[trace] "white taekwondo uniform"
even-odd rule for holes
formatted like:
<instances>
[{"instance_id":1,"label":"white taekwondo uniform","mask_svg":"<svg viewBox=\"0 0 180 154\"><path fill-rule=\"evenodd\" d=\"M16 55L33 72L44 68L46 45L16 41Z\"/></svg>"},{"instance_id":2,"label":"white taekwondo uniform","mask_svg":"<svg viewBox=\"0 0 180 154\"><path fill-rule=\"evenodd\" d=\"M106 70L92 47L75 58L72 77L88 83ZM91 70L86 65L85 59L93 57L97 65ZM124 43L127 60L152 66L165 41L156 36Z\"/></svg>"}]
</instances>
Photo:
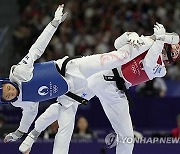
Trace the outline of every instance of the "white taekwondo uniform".
<instances>
[{"instance_id":1,"label":"white taekwondo uniform","mask_svg":"<svg viewBox=\"0 0 180 154\"><path fill-rule=\"evenodd\" d=\"M118 71L121 77L126 81L125 84L127 88L134 85L150 80L156 77L163 77L166 73L166 69L162 60L161 54L163 47L164 43L161 41L155 41L148 37L141 36L141 38L145 43L142 47L138 48L134 48L130 45L127 45L128 32L124 34L115 40L115 47L119 52L123 51L127 51L131 54L128 57L128 63L118 67ZM113 128L120 137L133 137L133 132L131 120L129 113L128 101L123 91L119 90L116 85L116 81L105 81L103 75L113 76L112 70L110 70L97 73L88 78L88 86L92 91L87 88L81 96L85 96L85 98L90 99L94 94L99 97L101 103L105 112L111 123ZM35 123L35 127L36 131L41 132L48 126L53 122L58 119L60 127L56 136L53 150L53 154L68 154L69 145L74 125L75 116L77 108L77 104L73 103L68 103L72 105L67 108L68 109L64 108L57 103L50 106L37 120ZM133 144L118 144L116 152L118 154L128 154L132 153ZM62 99L58 102L65 101L70 102L73 100L67 99Z\"/></svg>"},{"instance_id":2,"label":"white taekwondo uniform","mask_svg":"<svg viewBox=\"0 0 180 154\"><path fill-rule=\"evenodd\" d=\"M18 130L26 133L37 114L38 108L38 102L28 102L30 101L22 102L22 95L21 86L22 82L30 81L33 77L34 62L44 53L45 49L50 41L57 28L56 28L49 23L44 30L37 40L30 49L28 54L16 65L12 66L9 77L12 82L16 82L20 89L20 93L17 100L11 104L16 107L21 107L23 110L22 114L22 118ZM129 55L130 54L126 52L122 52L112 51L113 52L103 54L99 54L90 56L83 57L72 60L67 64L66 70L65 79L68 85L69 91L81 96L87 87L88 83L86 79L93 74L103 70L108 70L123 64L126 63L126 60ZM73 102L67 101L67 99L72 100L66 96L61 96L57 99L67 108L72 105ZM61 68L62 62L68 57L65 57L56 61L57 65ZM31 93L31 91L28 92Z\"/></svg>"},{"instance_id":3,"label":"white taekwondo uniform","mask_svg":"<svg viewBox=\"0 0 180 154\"><path fill-rule=\"evenodd\" d=\"M119 90L116 85L116 81L104 81L103 75L113 76L112 70L107 70L112 68L117 67L120 75L126 82L126 87L128 88L132 86L154 78L155 77L163 77L166 73L166 69L161 59L161 55L164 44L164 42L160 41L155 41L148 37L141 36L141 38L145 44L139 48L135 48L127 44L128 37L128 33L124 33L123 35L116 39L115 43L115 47L119 52L113 52L99 56L98 55L87 57L81 58L81 60L75 59L67 65L66 80L67 78L68 83L73 83L71 87L75 93L89 100L95 94L100 100L104 110L112 125L116 133L120 136L126 136L133 137L133 132L131 120L129 113L128 101L123 91ZM54 121L57 119L60 127L57 134L56 134L53 151L53 154L67 154L69 149L69 145L74 126L75 116L77 109L78 105L75 101L71 99L66 96L62 96L58 98L58 103L53 104L37 119L35 123L35 127L36 131L41 132ZM133 144L128 144L118 144L116 152L118 154L128 154L132 153ZM117 53L121 53L122 52L124 60L118 64L114 61L118 59L121 59ZM94 73L99 71L108 63L106 70L95 74ZM128 77L134 74L136 77L139 76L139 78L130 78ZM61 66L63 60L58 60L57 63ZM136 57L138 62L138 66L134 60ZM83 81L84 78L88 78L88 80L84 82ZM77 77L77 73L79 74L78 79ZM83 65L87 63L90 65ZM76 91L73 89L78 89ZM71 68L71 64L73 65ZM57 104L59 103L63 105Z\"/></svg>"}]
</instances>

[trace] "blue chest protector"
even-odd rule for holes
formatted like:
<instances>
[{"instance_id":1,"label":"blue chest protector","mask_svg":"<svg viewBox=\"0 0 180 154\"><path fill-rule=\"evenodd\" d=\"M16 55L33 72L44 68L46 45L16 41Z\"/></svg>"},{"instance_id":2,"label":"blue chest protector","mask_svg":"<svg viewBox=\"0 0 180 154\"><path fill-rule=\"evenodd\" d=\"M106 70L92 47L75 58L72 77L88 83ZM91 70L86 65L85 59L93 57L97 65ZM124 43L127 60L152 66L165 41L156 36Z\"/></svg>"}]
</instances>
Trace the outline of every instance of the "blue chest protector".
<instances>
[{"instance_id":1,"label":"blue chest protector","mask_svg":"<svg viewBox=\"0 0 180 154\"><path fill-rule=\"evenodd\" d=\"M48 100L54 98L55 98L64 94L68 91L68 84L58 71L54 62L55 61L49 61L51 62L38 63L34 65L33 76L33 77L30 81L26 82L22 82L22 101L29 101L38 102Z\"/></svg>"}]
</instances>

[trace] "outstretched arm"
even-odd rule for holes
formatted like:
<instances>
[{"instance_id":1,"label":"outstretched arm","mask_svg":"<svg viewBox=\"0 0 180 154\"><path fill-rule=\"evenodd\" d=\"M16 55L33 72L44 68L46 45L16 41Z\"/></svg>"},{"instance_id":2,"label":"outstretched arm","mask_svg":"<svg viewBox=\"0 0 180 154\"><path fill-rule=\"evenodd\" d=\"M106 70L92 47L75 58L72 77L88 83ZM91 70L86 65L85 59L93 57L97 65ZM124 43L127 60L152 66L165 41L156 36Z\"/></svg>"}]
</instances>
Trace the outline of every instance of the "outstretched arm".
<instances>
[{"instance_id":1,"label":"outstretched arm","mask_svg":"<svg viewBox=\"0 0 180 154\"><path fill-rule=\"evenodd\" d=\"M25 64L29 62L29 63L32 67L34 61L41 57L50 41L58 27L61 22L66 18L67 14L66 12L63 16L63 9L64 5L60 5L57 9L55 13L55 16L53 20L49 23L41 34L36 41L32 46L29 51L28 55L24 57L20 63L25 63ZM27 60L31 60L30 62Z\"/></svg>"},{"instance_id":2,"label":"outstretched arm","mask_svg":"<svg viewBox=\"0 0 180 154\"><path fill-rule=\"evenodd\" d=\"M54 18L46 27L36 41L32 46L29 51L29 52L18 64L12 71L13 71L13 76L14 76L20 80L27 81L31 79L32 75L33 68L34 63L37 59L41 57L54 34L58 27L60 23L64 21L67 15L67 13L63 14L63 11L64 5L59 5L55 13L55 17Z\"/></svg>"},{"instance_id":3,"label":"outstretched arm","mask_svg":"<svg viewBox=\"0 0 180 154\"><path fill-rule=\"evenodd\" d=\"M12 142L17 140L22 137L23 134L28 132L28 130L35 118L37 116L39 103L29 102L23 103L25 102L15 102L11 104L16 107L20 107L22 110L22 116L19 127L15 132L10 133L5 137L4 141L5 143L8 142Z\"/></svg>"},{"instance_id":4,"label":"outstretched arm","mask_svg":"<svg viewBox=\"0 0 180 154\"><path fill-rule=\"evenodd\" d=\"M63 16L63 11L64 5L59 5L55 13L54 19L49 23L41 34L36 41L32 46L29 51L28 55L23 58L20 63L25 63L25 64L29 62L29 63L32 67L34 61L41 57L50 41L58 27L61 22L64 21L67 15L67 13L66 12ZM32 61L27 61L30 60Z\"/></svg>"}]
</instances>

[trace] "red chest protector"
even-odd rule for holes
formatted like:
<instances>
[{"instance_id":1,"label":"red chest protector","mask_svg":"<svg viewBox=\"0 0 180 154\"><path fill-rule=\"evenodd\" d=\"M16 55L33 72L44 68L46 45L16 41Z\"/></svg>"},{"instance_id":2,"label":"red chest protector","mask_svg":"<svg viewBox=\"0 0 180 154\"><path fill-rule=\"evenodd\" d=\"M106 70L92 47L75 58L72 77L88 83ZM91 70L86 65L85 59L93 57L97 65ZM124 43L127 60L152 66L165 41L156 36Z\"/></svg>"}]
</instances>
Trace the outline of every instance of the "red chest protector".
<instances>
[{"instance_id":1,"label":"red chest protector","mask_svg":"<svg viewBox=\"0 0 180 154\"><path fill-rule=\"evenodd\" d=\"M150 80L148 76L147 77L147 73L144 71L143 64L144 63L142 63L147 53L147 51L146 51L129 62L123 65L122 65L121 69L123 77L129 82L133 85L131 86L137 85ZM162 64L162 62L161 57L159 57L157 62L158 64Z\"/></svg>"}]
</instances>

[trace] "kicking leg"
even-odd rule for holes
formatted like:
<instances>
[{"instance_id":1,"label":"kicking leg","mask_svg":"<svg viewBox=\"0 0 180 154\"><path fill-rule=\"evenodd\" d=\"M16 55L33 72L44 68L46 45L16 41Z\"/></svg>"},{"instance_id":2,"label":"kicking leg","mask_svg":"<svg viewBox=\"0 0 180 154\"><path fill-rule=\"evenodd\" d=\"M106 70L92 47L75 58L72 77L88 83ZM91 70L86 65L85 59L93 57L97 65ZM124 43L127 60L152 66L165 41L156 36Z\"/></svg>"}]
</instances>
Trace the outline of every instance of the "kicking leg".
<instances>
[{"instance_id":1,"label":"kicking leg","mask_svg":"<svg viewBox=\"0 0 180 154\"><path fill-rule=\"evenodd\" d=\"M52 123L58 119L59 111L61 106L59 105L61 104L56 103L54 104L53 104L38 118L35 122L35 127L28 135L22 143L19 148L19 150L23 153L24 153L31 150L33 144L36 140L42 131L43 131Z\"/></svg>"},{"instance_id":2,"label":"kicking leg","mask_svg":"<svg viewBox=\"0 0 180 154\"><path fill-rule=\"evenodd\" d=\"M109 70L117 67L126 63L129 59L129 52L125 50L120 52L116 51L113 51L108 53L100 54L93 55L80 58L75 59L74 61L79 65L79 69L83 75L87 78L96 73L105 70Z\"/></svg>"}]
</instances>

